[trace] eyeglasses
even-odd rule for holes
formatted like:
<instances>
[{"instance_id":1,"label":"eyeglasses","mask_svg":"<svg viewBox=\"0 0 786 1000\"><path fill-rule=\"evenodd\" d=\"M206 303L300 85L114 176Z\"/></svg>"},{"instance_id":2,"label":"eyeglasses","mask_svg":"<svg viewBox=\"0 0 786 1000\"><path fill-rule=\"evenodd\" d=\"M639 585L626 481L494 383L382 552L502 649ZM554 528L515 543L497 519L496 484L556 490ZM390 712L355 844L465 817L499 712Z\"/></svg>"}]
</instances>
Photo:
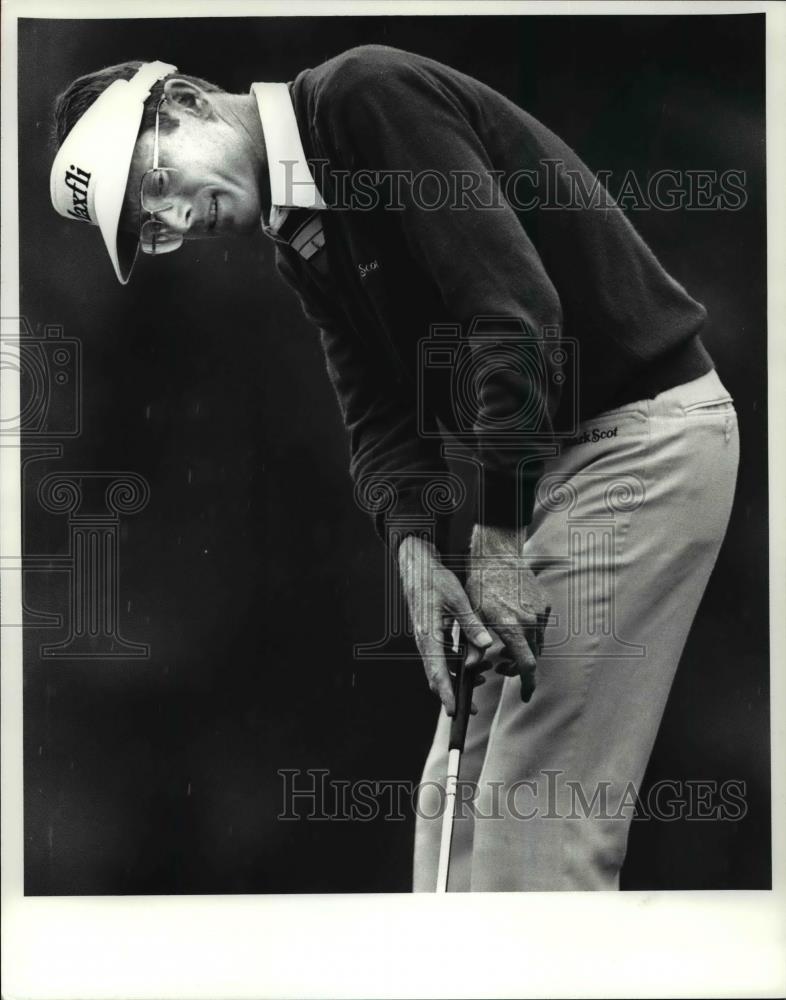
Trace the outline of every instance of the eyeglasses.
<instances>
[{"instance_id":1,"label":"eyeglasses","mask_svg":"<svg viewBox=\"0 0 786 1000\"><path fill-rule=\"evenodd\" d=\"M180 248L184 241L183 235L173 230L161 219L156 214L164 211L172 206L172 197L180 187L181 175L177 169L159 166L159 114L161 105L167 99L163 96L156 107L153 159L153 165L142 177L140 196L142 210L152 215L140 227L140 249L147 254L162 254L171 252Z\"/></svg>"}]
</instances>

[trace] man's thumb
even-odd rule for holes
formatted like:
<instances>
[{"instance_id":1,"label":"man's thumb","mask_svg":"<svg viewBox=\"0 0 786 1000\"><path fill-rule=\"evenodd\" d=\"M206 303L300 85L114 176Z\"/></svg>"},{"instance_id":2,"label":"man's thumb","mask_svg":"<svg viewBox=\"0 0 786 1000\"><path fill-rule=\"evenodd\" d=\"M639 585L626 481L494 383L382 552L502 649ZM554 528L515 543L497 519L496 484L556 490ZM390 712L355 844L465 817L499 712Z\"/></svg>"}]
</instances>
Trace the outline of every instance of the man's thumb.
<instances>
[{"instance_id":1,"label":"man's thumb","mask_svg":"<svg viewBox=\"0 0 786 1000\"><path fill-rule=\"evenodd\" d=\"M466 605L456 616L462 630L468 641L477 647L484 650L493 644L493 638L482 621L469 605L468 599Z\"/></svg>"}]
</instances>

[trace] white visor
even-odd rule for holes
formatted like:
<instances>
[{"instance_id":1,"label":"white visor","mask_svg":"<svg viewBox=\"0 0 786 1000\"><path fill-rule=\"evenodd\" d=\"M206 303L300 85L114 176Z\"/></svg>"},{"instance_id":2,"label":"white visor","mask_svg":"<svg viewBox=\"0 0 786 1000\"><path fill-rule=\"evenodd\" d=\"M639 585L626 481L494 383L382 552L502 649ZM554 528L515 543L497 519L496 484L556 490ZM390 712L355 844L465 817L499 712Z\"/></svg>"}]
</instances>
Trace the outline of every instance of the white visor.
<instances>
[{"instance_id":1,"label":"white visor","mask_svg":"<svg viewBox=\"0 0 786 1000\"><path fill-rule=\"evenodd\" d=\"M61 216L98 225L118 279L123 285L128 282L138 249L138 236L118 231L132 159L147 98L156 82L177 70L176 66L156 61L143 64L131 80L116 80L105 89L72 128L56 155L50 177L50 193L53 206Z\"/></svg>"}]
</instances>

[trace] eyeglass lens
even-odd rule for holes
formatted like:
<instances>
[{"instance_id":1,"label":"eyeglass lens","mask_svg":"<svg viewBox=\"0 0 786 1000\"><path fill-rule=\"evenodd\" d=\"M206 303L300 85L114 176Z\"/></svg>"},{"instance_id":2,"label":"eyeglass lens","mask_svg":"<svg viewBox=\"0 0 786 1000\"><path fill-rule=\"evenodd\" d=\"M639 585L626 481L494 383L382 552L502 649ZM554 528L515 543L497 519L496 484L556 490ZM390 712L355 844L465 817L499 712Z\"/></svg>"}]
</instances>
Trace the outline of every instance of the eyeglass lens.
<instances>
[{"instance_id":1,"label":"eyeglass lens","mask_svg":"<svg viewBox=\"0 0 786 1000\"><path fill-rule=\"evenodd\" d=\"M170 207L172 194L177 190L179 179L179 171L171 168L158 167L147 171L143 177L141 188L141 204L144 211L152 213L161 212ZM183 242L182 235L169 229L163 219L153 218L148 220L142 225L140 234L141 250L149 254L170 252L179 248Z\"/></svg>"}]
</instances>

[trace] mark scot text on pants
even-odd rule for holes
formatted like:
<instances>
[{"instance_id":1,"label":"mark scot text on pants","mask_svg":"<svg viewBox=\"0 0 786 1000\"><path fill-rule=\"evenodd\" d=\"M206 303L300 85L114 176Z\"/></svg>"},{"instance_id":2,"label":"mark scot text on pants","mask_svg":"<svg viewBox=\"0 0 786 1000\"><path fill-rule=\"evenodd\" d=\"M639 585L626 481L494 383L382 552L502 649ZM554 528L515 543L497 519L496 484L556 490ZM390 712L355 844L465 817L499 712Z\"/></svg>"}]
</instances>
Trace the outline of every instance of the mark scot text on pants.
<instances>
[{"instance_id":1,"label":"mark scot text on pants","mask_svg":"<svg viewBox=\"0 0 786 1000\"><path fill-rule=\"evenodd\" d=\"M618 427L614 426L613 428L592 428L585 431L575 437L565 440L565 445L577 445L587 443L595 443L602 440L617 437Z\"/></svg>"}]
</instances>

